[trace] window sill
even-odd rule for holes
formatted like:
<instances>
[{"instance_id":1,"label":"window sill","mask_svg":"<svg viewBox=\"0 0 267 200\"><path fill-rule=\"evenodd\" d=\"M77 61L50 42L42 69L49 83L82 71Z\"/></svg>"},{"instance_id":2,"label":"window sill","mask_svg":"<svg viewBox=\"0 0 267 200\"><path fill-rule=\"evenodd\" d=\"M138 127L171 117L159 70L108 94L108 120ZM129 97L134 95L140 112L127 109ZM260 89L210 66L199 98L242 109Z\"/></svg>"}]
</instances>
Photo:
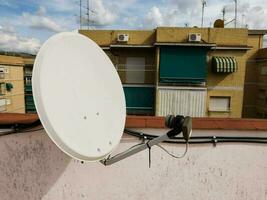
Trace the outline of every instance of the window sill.
<instances>
[{"instance_id":1,"label":"window sill","mask_svg":"<svg viewBox=\"0 0 267 200\"><path fill-rule=\"evenodd\" d=\"M230 110L208 110L208 112L212 112L223 113L230 113L232 111Z\"/></svg>"}]
</instances>

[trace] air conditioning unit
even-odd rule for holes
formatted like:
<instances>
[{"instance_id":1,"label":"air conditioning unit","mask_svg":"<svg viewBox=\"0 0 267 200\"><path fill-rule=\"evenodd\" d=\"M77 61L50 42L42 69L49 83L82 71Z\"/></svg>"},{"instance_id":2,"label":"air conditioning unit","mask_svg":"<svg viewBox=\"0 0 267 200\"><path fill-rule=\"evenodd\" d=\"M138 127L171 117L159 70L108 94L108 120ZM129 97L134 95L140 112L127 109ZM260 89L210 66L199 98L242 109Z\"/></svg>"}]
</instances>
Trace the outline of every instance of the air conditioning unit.
<instances>
[{"instance_id":1,"label":"air conditioning unit","mask_svg":"<svg viewBox=\"0 0 267 200\"><path fill-rule=\"evenodd\" d=\"M118 34L117 39L118 42L127 42L129 39L129 35L127 34Z\"/></svg>"},{"instance_id":2,"label":"air conditioning unit","mask_svg":"<svg viewBox=\"0 0 267 200\"><path fill-rule=\"evenodd\" d=\"M189 39L188 37L189 42L201 42L201 34L199 33L190 33L189 35Z\"/></svg>"}]
</instances>

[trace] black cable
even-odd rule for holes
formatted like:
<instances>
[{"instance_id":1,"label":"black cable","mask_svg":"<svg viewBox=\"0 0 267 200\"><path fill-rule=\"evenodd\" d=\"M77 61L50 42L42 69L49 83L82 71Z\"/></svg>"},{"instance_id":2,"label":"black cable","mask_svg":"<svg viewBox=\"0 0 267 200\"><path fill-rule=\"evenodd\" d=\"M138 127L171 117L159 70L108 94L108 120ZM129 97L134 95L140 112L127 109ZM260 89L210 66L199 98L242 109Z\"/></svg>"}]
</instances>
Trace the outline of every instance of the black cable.
<instances>
[{"instance_id":1,"label":"black cable","mask_svg":"<svg viewBox=\"0 0 267 200\"><path fill-rule=\"evenodd\" d=\"M14 134L15 132L15 130L13 129L9 130L0 132L0 136L6 136L4 135Z\"/></svg>"},{"instance_id":2,"label":"black cable","mask_svg":"<svg viewBox=\"0 0 267 200\"><path fill-rule=\"evenodd\" d=\"M16 133L23 133L30 132L34 132L39 131L44 129L43 126L42 128L36 129L28 129L30 130L26 129L28 130L23 130Z\"/></svg>"},{"instance_id":3,"label":"black cable","mask_svg":"<svg viewBox=\"0 0 267 200\"><path fill-rule=\"evenodd\" d=\"M166 152L166 153L174 158L179 159L184 157L187 153L189 147L189 143L187 141L186 143L186 147L184 153L182 155L178 155L178 156L171 153L165 148L162 146L158 144L156 146L160 147L162 150Z\"/></svg>"},{"instance_id":4,"label":"black cable","mask_svg":"<svg viewBox=\"0 0 267 200\"><path fill-rule=\"evenodd\" d=\"M214 143L212 144L221 143L231 143L229 142L236 143L254 143L267 144L267 137L247 137L241 136L243 137L237 136L193 136L195 137L190 137L190 139L189 143L192 144L197 144ZM155 135L147 134L146 133L135 131L129 129L125 129L124 132L129 135L137 137L141 139L144 139L144 137L149 140L153 139L159 136ZM187 142L183 140L183 137L175 137L165 141L163 142L168 143L173 143L184 144Z\"/></svg>"},{"instance_id":5,"label":"black cable","mask_svg":"<svg viewBox=\"0 0 267 200\"><path fill-rule=\"evenodd\" d=\"M35 127L39 125L41 125L41 123L39 119L31 123L26 124L24 123L18 123L4 124L0 124L0 129L5 129L9 128L14 129L12 128L17 129L27 129Z\"/></svg>"}]
</instances>

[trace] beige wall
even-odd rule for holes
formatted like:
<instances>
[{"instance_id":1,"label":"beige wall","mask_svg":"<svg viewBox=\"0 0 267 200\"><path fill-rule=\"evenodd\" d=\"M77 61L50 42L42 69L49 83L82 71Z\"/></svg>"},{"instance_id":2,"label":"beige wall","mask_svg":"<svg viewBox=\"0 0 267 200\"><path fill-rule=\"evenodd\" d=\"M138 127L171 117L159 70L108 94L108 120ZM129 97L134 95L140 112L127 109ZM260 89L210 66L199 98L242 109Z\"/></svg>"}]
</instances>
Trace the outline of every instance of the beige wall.
<instances>
[{"instance_id":1,"label":"beige wall","mask_svg":"<svg viewBox=\"0 0 267 200\"><path fill-rule=\"evenodd\" d=\"M208 57L209 57L207 75L207 86L208 90L207 105L207 116L214 117L225 117L240 118L242 115L243 95L244 87L244 83L246 64L246 50L215 50L209 52ZM213 56L232 57L236 58L237 66L237 71L232 73L216 73L212 72L211 60ZM209 102L210 96L216 96L229 97L231 98L230 103L230 112L215 112L209 110Z\"/></svg>"},{"instance_id":2,"label":"beige wall","mask_svg":"<svg viewBox=\"0 0 267 200\"><path fill-rule=\"evenodd\" d=\"M10 83L13 85L13 89L10 92L6 91L5 95L0 96L1 99L5 99L9 103L5 106L4 112L15 113L25 113L25 109L24 90L24 82L23 67L24 63L22 58L21 57L0 55L0 65L6 69L7 69L8 73L5 73L5 75L4 79L0 79L0 81L6 83Z\"/></svg>"},{"instance_id":3,"label":"beige wall","mask_svg":"<svg viewBox=\"0 0 267 200\"><path fill-rule=\"evenodd\" d=\"M267 188L266 156L267 150L265 145L243 143L235 144L231 143L225 144L217 144L216 148L212 144L196 145L190 145L189 150L185 158L181 159L175 159L169 156L157 147L152 147L152 164L149 170L148 165L148 152L144 151L111 166L106 167L99 163L81 163L72 159L60 151L52 142L44 132L32 132L5 136L1 137L0 144L0 192L1 200L35 200L39 199L46 200L82 200L86 199L101 200L138 200L160 200L164 199L173 200L179 199L192 200L204 199L211 200L242 200L246 199L253 200L265 200ZM235 136L239 135L248 136L267 136L265 132L245 131L241 132L235 131L228 131L208 130L204 131L194 130L194 136L205 135L224 135ZM138 140L124 136L116 152L120 152L139 142ZM176 155L182 154L184 150L184 145L168 145L162 145ZM146 129L142 132L154 134L162 134L167 130L150 130Z\"/></svg>"},{"instance_id":4,"label":"beige wall","mask_svg":"<svg viewBox=\"0 0 267 200\"><path fill-rule=\"evenodd\" d=\"M188 40L188 34L191 33L201 33L203 41L207 42L208 43L215 43L220 46L221 45L242 46L246 46L247 44L248 29L233 29L229 28L225 29L219 28L182 28L172 27L174 28L166 27L158 27L157 30L156 38L156 42L187 42Z\"/></svg>"},{"instance_id":5,"label":"beige wall","mask_svg":"<svg viewBox=\"0 0 267 200\"><path fill-rule=\"evenodd\" d=\"M140 45L149 45L154 44L155 38L155 31L153 30L147 30L149 31L141 30L94 30L90 31L86 30L79 30L80 33L90 38L95 41L98 45L103 46L108 46L112 44L117 44L117 35L120 34L129 34L129 40L127 43L123 43L123 44Z\"/></svg>"}]
</instances>

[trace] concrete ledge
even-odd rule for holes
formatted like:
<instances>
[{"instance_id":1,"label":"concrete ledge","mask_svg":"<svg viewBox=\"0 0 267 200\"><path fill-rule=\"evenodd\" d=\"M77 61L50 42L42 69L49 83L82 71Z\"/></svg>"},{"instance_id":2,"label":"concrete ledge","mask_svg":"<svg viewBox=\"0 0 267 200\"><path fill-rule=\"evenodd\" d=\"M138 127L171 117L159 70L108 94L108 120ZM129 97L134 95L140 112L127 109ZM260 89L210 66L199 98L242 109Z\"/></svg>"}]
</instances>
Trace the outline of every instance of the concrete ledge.
<instances>
[{"instance_id":1,"label":"concrete ledge","mask_svg":"<svg viewBox=\"0 0 267 200\"><path fill-rule=\"evenodd\" d=\"M247 119L225 118L193 118L193 129L201 129L208 130L206 129L217 130L250 130L267 131L267 120L263 119ZM131 116L127 116L126 123L126 128L165 128L165 117L145 116L133 116L129 115ZM0 124L14 124L18 123L23 124L29 124L34 122L39 119L37 114L24 114L4 113L0 113Z\"/></svg>"},{"instance_id":2,"label":"concrete ledge","mask_svg":"<svg viewBox=\"0 0 267 200\"><path fill-rule=\"evenodd\" d=\"M245 119L225 118L193 118L193 129L200 129L233 130L257 130L262 131L267 130L267 120L261 119ZM164 119L163 117L141 116L127 116L126 125L126 127L131 128L164 128Z\"/></svg>"},{"instance_id":3,"label":"concrete ledge","mask_svg":"<svg viewBox=\"0 0 267 200\"><path fill-rule=\"evenodd\" d=\"M0 125L18 124L29 124L34 122L38 120L39 119L37 114L27 114L11 113L0 113Z\"/></svg>"}]
</instances>

